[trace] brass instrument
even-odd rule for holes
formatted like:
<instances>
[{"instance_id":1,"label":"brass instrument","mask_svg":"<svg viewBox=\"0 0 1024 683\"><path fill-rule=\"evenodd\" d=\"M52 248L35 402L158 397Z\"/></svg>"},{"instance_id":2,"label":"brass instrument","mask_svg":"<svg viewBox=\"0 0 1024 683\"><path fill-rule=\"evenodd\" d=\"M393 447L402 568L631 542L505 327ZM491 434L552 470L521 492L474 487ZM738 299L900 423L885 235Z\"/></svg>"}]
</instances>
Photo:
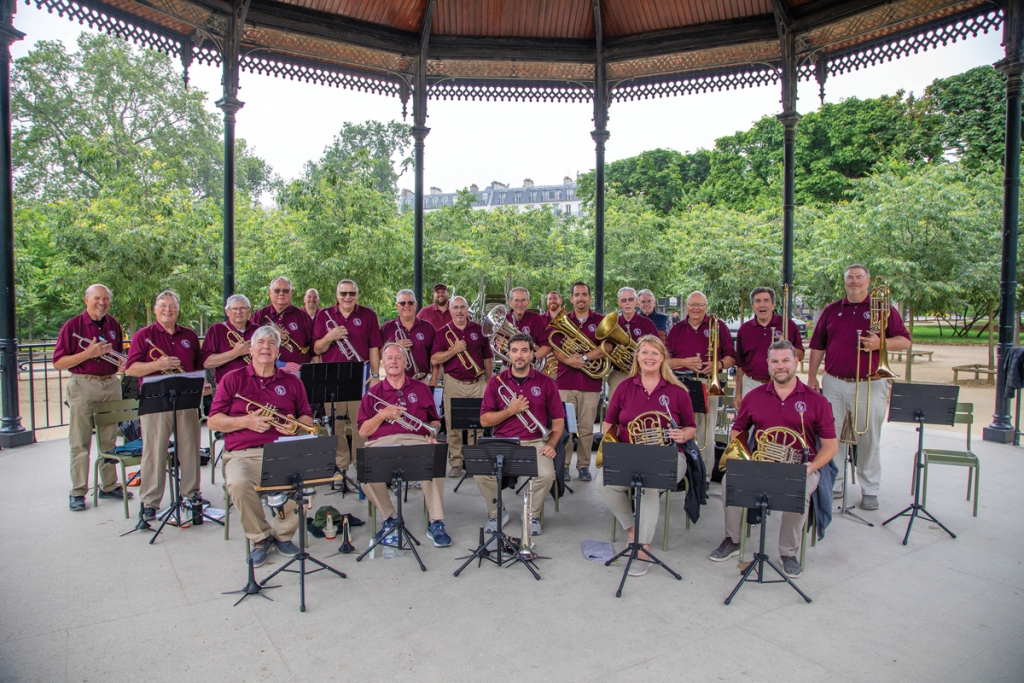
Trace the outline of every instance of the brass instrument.
<instances>
[{"instance_id":1,"label":"brass instrument","mask_svg":"<svg viewBox=\"0 0 1024 683\"><path fill-rule=\"evenodd\" d=\"M548 439L552 432L528 409L523 413L518 413L516 416L526 429L532 434L536 434L537 438ZM498 376L495 376L499 384L497 392L499 397L504 403L506 408L519 396Z\"/></svg>"},{"instance_id":2,"label":"brass instrument","mask_svg":"<svg viewBox=\"0 0 1024 683\"><path fill-rule=\"evenodd\" d=\"M288 331L273 321L269 316L265 316L268 325L272 326L279 334L281 338L281 347L291 352L297 352L302 355L309 353L310 347L301 347L294 343Z\"/></svg>"},{"instance_id":3,"label":"brass instrument","mask_svg":"<svg viewBox=\"0 0 1024 683\"><path fill-rule=\"evenodd\" d=\"M346 338L335 340L335 343L341 352L344 359L348 362L355 362L362 363L366 362L360 355L350 341ZM339 327L338 325L329 314L329 309L325 309L326 322L325 325L329 332Z\"/></svg>"},{"instance_id":4,"label":"brass instrument","mask_svg":"<svg viewBox=\"0 0 1024 683\"><path fill-rule=\"evenodd\" d=\"M406 369L412 371L414 379L420 380L426 377L426 373L420 371L411 350L408 350L403 347L403 351L406 358ZM408 336L402 326L401 321L396 325L395 336L395 342L408 340ZM382 378L385 373L381 369L380 374Z\"/></svg>"},{"instance_id":5,"label":"brass instrument","mask_svg":"<svg viewBox=\"0 0 1024 683\"><path fill-rule=\"evenodd\" d=\"M865 422L862 430L859 426L859 397L861 385L874 380L895 378L896 374L889 369L886 342L886 334L888 326L888 319L891 312L890 290L884 277L878 276L873 280L869 295L869 323L868 334L876 334L879 338L879 356L877 370L867 375L866 382L860 380L862 332L857 332L857 353L854 409L852 413L848 410L841 431L841 436L849 439L851 428L855 435L865 435L870 427L870 410L871 396L870 385L866 390ZM872 352L868 351L867 368L871 367ZM852 443L848 439L842 443Z\"/></svg>"},{"instance_id":6,"label":"brass instrument","mask_svg":"<svg viewBox=\"0 0 1024 683\"><path fill-rule=\"evenodd\" d=\"M226 337L231 346L235 348L240 344L246 343L245 342L244 336L235 330L229 328ZM242 358L246 364L252 364L252 359L251 355L247 354Z\"/></svg>"},{"instance_id":7,"label":"brass instrument","mask_svg":"<svg viewBox=\"0 0 1024 683\"><path fill-rule=\"evenodd\" d=\"M786 282L783 286L782 317L782 330L781 339L788 341L788 331L790 316L790 284Z\"/></svg>"},{"instance_id":8,"label":"brass instrument","mask_svg":"<svg viewBox=\"0 0 1024 683\"><path fill-rule=\"evenodd\" d=\"M534 545L532 541L532 486L527 486L524 495L524 508L522 516L523 527L518 549L518 555L525 561L533 560L538 558L537 554L533 549Z\"/></svg>"},{"instance_id":9,"label":"brass instrument","mask_svg":"<svg viewBox=\"0 0 1024 683\"><path fill-rule=\"evenodd\" d=\"M756 448L751 454L744 442L737 436L727 446L718 464L719 471L725 472L728 460L750 460L762 462L773 462L787 464L801 464L807 460L809 453L805 439L801 434L789 428L780 426L758 431L755 436Z\"/></svg>"},{"instance_id":10,"label":"brass instrument","mask_svg":"<svg viewBox=\"0 0 1024 683\"><path fill-rule=\"evenodd\" d=\"M127 355L111 350L97 357L99 359L115 365L119 370L123 370L127 359ZM93 344L98 342L95 340L90 340L81 336L76 333L72 333L72 336L78 339L79 348L86 350ZM101 337L100 343L107 343Z\"/></svg>"},{"instance_id":11,"label":"brass instrument","mask_svg":"<svg viewBox=\"0 0 1024 683\"><path fill-rule=\"evenodd\" d=\"M614 311L603 318L596 331L596 338L602 342L606 340L613 346L606 354L610 361L619 370L625 373L631 372L637 347L636 343L629 334L618 325L619 314Z\"/></svg>"},{"instance_id":12,"label":"brass instrument","mask_svg":"<svg viewBox=\"0 0 1024 683\"><path fill-rule=\"evenodd\" d=\"M146 342L152 347L147 356L149 362L157 362L160 358L170 356L154 344L150 338L146 338ZM160 371L165 375L186 373L186 372L180 365L171 369Z\"/></svg>"},{"instance_id":13,"label":"brass instrument","mask_svg":"<svg viewBox=\"0 0 1024 683\"><path fill-rule=\"evenodd\" d=\"M474 373L474 379L478 378L484 374L485 370L478 365L467 351L461 351L456 356L462 364L463 368ZM450 328L445 331L445 339L449 345L449 350L454 347L459 340L458 336Z\"/></svg>"},{"instance_id":14,"label":"brass instrument","mask_svg":"<svg viewBox=\"0 0 1024 683\"><path fill-rule=\"evenodd\" d=\"M596 350L596 344L587 337L569 320L563 310L552 320L549 326L564 336L560 347L552 337L550 341L552 347L557 349L565 356L576 354L584 355ZM611 369L611 365L607 357L602 357L601 359L589 360L583 368L583 372L593 379L603 379Z\"/></svg>"},{"instance_id":15,"label":"brass instrument","mask_svg":"<svg viewBox=\"0 0 1024 683\"><path fill-rule=\"evenodd\" d=\"M236 392L235 397L246 402L253 410L247 409L247 414L270 418L269 422L271 426L289 435L296 435L300 429L308 434L314 436L319 433L319 425L306 425L280 412L272 404L262 404L248 399Z\"/></svg>"},{"instance_id":16,"label":"brass instrument","mask_svg":"<svg viewBox=\"0 0 1024 683\"><path fill-rule=\"evenodd\" d=\"M507 353L508 343L512 336L520 332L513 323L507 320L507 309L504 305L498 304L486 316L483 324L484 334L490 339L490 346L494 355L508 365L512 363Z\"/></svg>"},{"instance_id":17,"label":"brass instrument","mask_svg":"<svg viewBox=\"0 0 1024 683\"><path fill-rule=\"evenodd\" d=\"M646 411L627 424L627 432L630 443L634 444L663 446L675 444L669 433L669 428L664 426L663 419L667 419L670 425L676 424L669 413L658 411ZM619 443L614 429L607 432L599 445L595 462L596 468L601 468L603 464L603 444L608 443Z\"/></svg>"},{"instance_id":18,"label":"brass instrument","mask_svg":"<svg viewBox=\"0 0 1024 683\"><path fill-rule=\"evenodd\" d=\"M706 398L725 395L717 368L719 360L720 341L718 319L717 315L711 314L709 318L708 336L709 340L709 364L711 368L706 394ZM710 414L711 408L709 400L707 404L708 412L705 417L705 430L703 443L698 445L698 450L703 450L707 446L710 435Z\"/></svg>"},{"instance_id":19,"label":"brass instrument","mask_svg":"<svg viewBox=\"0 0 1024 683\"><path fill-rule=\"evenodd\" d=\"M432 426L404 411L399 419L395 420L386 420L390 423L397 424L407 431L415 433L425 429L428 433L428 436L436 439L440 426ZM375 396L373 408L377 413L386 408L395 406Z\"/></svg>"}]
</instances>

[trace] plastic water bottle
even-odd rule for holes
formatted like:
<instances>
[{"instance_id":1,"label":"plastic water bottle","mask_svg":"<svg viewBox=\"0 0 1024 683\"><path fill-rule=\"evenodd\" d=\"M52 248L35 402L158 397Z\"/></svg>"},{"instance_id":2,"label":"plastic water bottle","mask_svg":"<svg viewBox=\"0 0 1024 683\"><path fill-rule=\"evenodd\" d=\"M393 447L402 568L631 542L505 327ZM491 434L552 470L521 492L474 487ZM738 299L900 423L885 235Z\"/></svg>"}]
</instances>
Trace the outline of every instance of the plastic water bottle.
<instances>
[{"instance_id":1,"label":"plastic water bottle","mask_svg":"<svg viewBox=\"0 0 1024 683\"><path fill-rule=\"evenodd\" d=\"M383 548L382 555L384 559L392 559L395 555L395 551L393 547L387 545Z\"/></svg>"},{"instance_id":2,"label":"plastic water bottle","mask_svg":"<svg viewBox=\"0 0 1024 683\"><path fill-rule=\"evenodd\" d=\"M369 541L369 552L367 557L371 560L375 558L375 553L376 547L373 543L373 537Z\"/></svg>"}]
</instances>

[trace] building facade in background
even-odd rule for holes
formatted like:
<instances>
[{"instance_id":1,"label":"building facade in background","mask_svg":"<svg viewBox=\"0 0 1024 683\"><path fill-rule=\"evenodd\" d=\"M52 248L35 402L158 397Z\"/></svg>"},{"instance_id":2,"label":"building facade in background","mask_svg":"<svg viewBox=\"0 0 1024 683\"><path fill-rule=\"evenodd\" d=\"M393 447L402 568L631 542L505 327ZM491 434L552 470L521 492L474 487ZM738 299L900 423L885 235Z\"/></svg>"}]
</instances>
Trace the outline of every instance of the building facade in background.
<instances>
[{"instance_id":1,"label":"building facade in background","mask_svg":"<svg viewBox=\"0 0 1024 683\"><path fill-rule=\"evenodd\" d=\"M538 185L528 178L524 180L522 186L515 187L496 181L481 190L477 184L471 184L468 190L475 198L472 205L473 209L490 210L500 207L514 207L520 210L540 209L546 205L550 206L556 215L579 215L581 210L581 201L576 194L576 183L569 176L565 176L561 185ZM431 187L428 194L424 195L424 211L428 212L452 205L457 201L458 192L445 193L438 187ZM412 209L415 198L414 192L404 188L401 193L400 204L403 211Z\"/></svg>"}]
</instances>

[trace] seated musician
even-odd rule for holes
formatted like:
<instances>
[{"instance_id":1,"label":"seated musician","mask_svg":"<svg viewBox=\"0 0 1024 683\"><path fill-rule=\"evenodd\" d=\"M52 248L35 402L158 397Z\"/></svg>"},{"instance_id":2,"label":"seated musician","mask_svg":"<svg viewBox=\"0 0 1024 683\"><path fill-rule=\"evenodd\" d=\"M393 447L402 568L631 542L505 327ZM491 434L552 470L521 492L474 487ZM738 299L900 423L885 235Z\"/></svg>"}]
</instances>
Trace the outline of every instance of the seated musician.
<instances>
[{"instance_id":1,"label":"seated musician","mask_svg":"<svg viewBox=\"0 0 1024 683\"><path fill-rule=\"evenodd\" d=\"M690 395L674 375L668 364L668 354L664 345L656 335L645 335L639 339L631 373L617 388L609 403L603 426L605 433L614 430L615 440L621 443L645 443L653 445L683 444L696 436L696 425ZM641 499L640 530L634 529L634 514L629 496L629 487L604 485L602 468L598 475L599 490L603 499L628 536L628 542L633 542L635 537L648 551L658 522L660 510L658 490L647 489ZM646 574L650 565L646 562L635 562L630 568L630 575L637 576ZM681 449L678 460L678 480L682 479L686 472L686 459Z\"/></svg>"},{"instance_id":2,"label":"seated musician","mask_svg":"<svg viewBox=\"0 0 1024 683\"><path fill-rule=\"evenodd\" d=\"M440 423L431 388L406 374L406 356L402 346L395 342L386 342L383 349L382 359L385 375L384 380L369 389L362 399L357 420L359 435L366 440L366 447L427 444L436 442L426 429L418 426L415 420L437 427ZM452 541L446 531L443 511L444 471L432 480L421 483L429 518L427 535L436 547L449 547ZM361 486L367 498L375 505L383 519L378 538L385 538L384 543L397 542L397 534L392 534L396 511L391 501L387 485L383 483L365 483ZM402 417L408 416L415 419L403 424Z\"/></svg>"},{"instance_id":3,"label":"seated musician","mask_svg":"<svg viewBox=\"0 0 1024 683\"><path fill-rule=\"evenodd\" d=\"M783 572L793 580L801 575L802 568L797 558L802 529L806 521L806 507L819 482L818 470L827 465L838 449L833 413L827 399L797 378L797 352L792 342L780 340L770 344L768 352L768 370L772 381L754 388L745 395L741 408L732 426L731 439L746 433L754 433L776 427L785 427L800 434L805 442L811 459L805 462L807 473L804 514L782 512L779 545ZM726 537L711 554L709 559L720 562L738 554L743 508L725 506L726 500L723 495ZM726 488L723 478L722 489Z\"/></svg>"},{"instance_id":4,"label":"seated musician","mask_svg":"<svg viewBox=\"0 0 1024 683\"><path fill-rule=\"evenodd\" d=\"M259 327L253 334L250 343L251 365L229 372L219 383L208 418L209 428L225 433L225 451L223 455L223 472L231 501L239 511L244 532L253 543L250 559L257 568L266 562L268 551L274 548L284 556L295 556L300 550L291 540L300 521L295 502L290 499L269 524L266 519L259 495L254 489L260 479L263 457L263 446L290 433L272 425L273 418L254 414L255 408L241 397L257 404L270 405L280 413L304 425L314 425L303 384L297 376L276 367L280 351L280 335L272 325Z\"/></svg>"},{"instance_id":5,"label":"seated musician","mask_svg":"<svg viewBox=\"0 0 1024 683\"><path fill-rule=\"evenodd\" d=\"M482 402L480 423L484 427L493 427L494 437L519 438L520 445L536 448L539 473L532 480L531 535L542 534L540 518L547 495L555 479L554 461L557 444L564 429L565 411L555 381L532 367L534 347L531 337L524 333L517 333L510 338L506 349L512 364L488 382ZM493 476L474 476L475 480L486 502L489 516L484 531L496 531L498 485Z\"/></svg>"}]
</instances>

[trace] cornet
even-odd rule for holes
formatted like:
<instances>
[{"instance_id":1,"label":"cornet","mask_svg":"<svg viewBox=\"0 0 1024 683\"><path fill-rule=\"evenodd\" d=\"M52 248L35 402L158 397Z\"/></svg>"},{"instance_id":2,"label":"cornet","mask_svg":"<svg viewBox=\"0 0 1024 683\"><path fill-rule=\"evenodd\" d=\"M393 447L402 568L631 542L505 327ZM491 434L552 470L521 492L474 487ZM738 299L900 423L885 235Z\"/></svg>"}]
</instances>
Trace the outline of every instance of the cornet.
<instances>
[{"instance_id":1,"label":"cornet","mask_svg":"<svg viewBox=\"0 0 1024 683\"><path fill-rule=\"evenodd\" d=\"M226 335L227 340L231 344L232 348L237 348L239 344L244 344L246 341L242 334L233 329L229 329ZM251 355L247 354L242 358L246 364L252 364L252 359Z\"/></svg>"},{"instance_id":2,"label":"cornet","mask_svg":"<svg viewBox=\"0 0 1024 683\"><path fill-rule=\"evenodd\" d=\"M462 364L463 368L474 373L474 379L478 378L483 375L485 371L476 363L467 351L462 351L456 355ZM445 333L445 339L449 345L449 349L453 348L459 339L452 329L447 329Z\"/></svg>"},{"instance_id":3,"label":"cornet","mask_svg":"<svg viewBox=\"0 0 1024 683\"><path fill-rule=\"evenodd\" d=\"M436 439L440 426L432 426L403 410L401 417L395 420L387 420L388 423L397 424L407 431L416 433L422 430L426 430L428 436ZM386 408L396 406L374 396L373 408L377 414Z\"/></svg>"},{"instance_id":4,"label":"cornet","mask_svg":"<svg viewBox=\"0 0 1024 683\"><path fill-rule=\"evenodd\" d=\"M350 341L346 338L335 340L335 343L341 352L346 361L353 362L364 363L365 361L356 350ZM330 315L329 309L325 309L326 322L326 326L329 332L339 326Z\"/></svg>"},{"instance_id":5,"label":"cornet","mask_svg":"<svg viewBox=\"0 0 1024 683\"><path fill-rule=\"evenodd\" d=\"M114 351L113 349L98 357L98 359L103 360L116 366L119 370L123 369L127 359L127 355ZM97 341L87 339L75 333L71 335L78 339L79 348L86 350ZM106 342L101 338L100 342Z\"/></svg>"},{"instance_id":6,"label":"cornet","mask_svg":"<svg viewBox=\"0 0 1024 683\"><path fill-rule=\"evenodd\" d=\"M251 409L247 409L247 414L269 418L270 425L289 435L296 435L300 429L311 435L317 435L320 428L316 425L306 425L280 412L270 404L262 404L246 398L236 393L234 397L245 401Z\"/></svg>"},{"instance_id":7,"label":"cornet","mask_svg":"<svg viewBox=\"0 0 1024 683\"><path fill-rule=\"evenodd\" d=\"M545 427L528 408L524 413L519 413L516 416L526 429L532 434L536 434L538 438L547 440L551 434L551 430ZM498 384L498 395L504 403L506 408L519 396L502 381L499 374L497 377Z\"/></svg>"},{"instance_id":8,"label":"cornet","mask_svg":"<svg viewBox=\"0 0 1024 683\"><path fill-rule=\"evenodd\" d=\"M150 338L146 338L146 342L152 347L147 356L149 362L155 362L164 357L170 356L154 344ZM185 373L186 371L180 365L171 369L160 371L165 375Z\"/></svg>"}]
</instances>

